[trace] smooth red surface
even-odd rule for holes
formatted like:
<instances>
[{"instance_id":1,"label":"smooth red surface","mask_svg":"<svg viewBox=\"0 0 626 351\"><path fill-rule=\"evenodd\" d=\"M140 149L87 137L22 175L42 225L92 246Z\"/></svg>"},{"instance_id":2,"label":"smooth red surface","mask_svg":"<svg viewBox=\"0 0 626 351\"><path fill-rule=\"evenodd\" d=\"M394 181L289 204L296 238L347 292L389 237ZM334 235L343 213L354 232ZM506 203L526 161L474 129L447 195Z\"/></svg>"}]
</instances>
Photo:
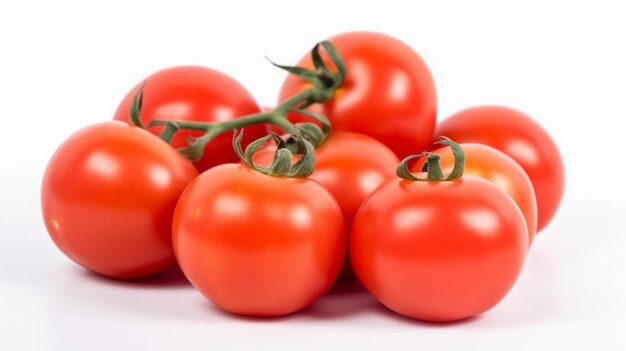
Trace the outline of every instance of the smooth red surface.
<instances>
[{"instance_id":1,"label":"smooth red surface","mask_svg":"<svg viewBox=\"0 0 626 351\"><path fill-rule=\"evenodd\" d=\"M197 174L193 165L163 141L147 132L120 122L106 122L87 127L74 134L61 145L51 159L45 172L42 188L42 203L43 215L48 232L55 243L67 256L81 265L99 274L122 279L143 277L160 273L175 263L171 242L171 224L176 203L181 193Z\"/></svg>"},{"instance_id":2,"label":"smooth red surface","mask_svg":"<svg viewBox=\"0 0 626 351\"><path fill-rule=\"evenodd\" d=\"M144 89L144 98L141 119L146 126L152 119L181 120L207 122L217 122L230 120L247 115L260 112L260 107L250 93L239 83L227 75L209 68L192 66L181 66L161 70L147 77L147 83ZM227 132L214 139L206 146L204 156L194 164L200 172L219 164L239 161L231 146L232 132ZM129 112L133 97L143 82L142 80L123 99L114 115L115 119L129 123ZM197 137L203 135L202 131L179 130L170 143L176 148L189 146L187 140L189 136ZM244 148L250 142L266 135L266 125L255 125L244 128L246 137L243 143ZM163 126L149 127L149 131L157 135L163 130Z\"/></svg>"},{"instance_id":3,"label":"smooth red surface","mask_svg":"<svg viewBox=\"0 0 626 351\"><path fill-rule=\"evenodd\" d=\"M389 147L401 158L424 150L432 140L436 122L437 105L434 81L425 62L412 48L397 39L383 34L368 32L348 32L327 39L336 46L347 67L347 76L331 100L321 105L314 105L309 108L326 115L331 122L334 131L354 131L374 137ZM279 101L283 101L310 86L309 82L290 74L284 83L279 96ZM312 69L313 65L309 53L297 65ZM290 119L299 121L310 120L292 113Z\"/></svg>"},{"instance_id":4,"label":"smooth red surface","mask_svg":"<svg viewBox=\"0 0 626 351\"><path fill-rule=\"evenodd\" d=\"M520 165L507 155L491 147L485 145L468 143L469 144L460 144L464 150L466 159L464 174L477 176L490 181L511 196L521 210L525 217L528 230L529 244L532 244L537 225L537 203L532 184L528 176ZM440 163L445 174L449 174L454 166L455 158L450 147L443 147L433 151L441 156ZM421 158L412 168L412 172L420 172L425 160Z\"/></svg>"},{"instance_id":5,"label":"smooth red surface","mask_svg":"<svg viewBox=\"0 0 626 351\"><path fill-rule=\"evenodd\" d=\"M345 227L339 206L331 194L320 185L309 179L297 179L273 177L251 170L241 164L228 164L213 168L200 175L184 192L176 209L173 226L174 247L181 269L196 288L209 299L222 308L233 313L254 316L280 316L296 311L310 304L328 290L337 278L345 256L346 246Z\"/></svg>"},{"instance_id":6,"label":"smooth red surface","mask_svg":"<svg viewBox=\"0 0 626 351\"><path fill-rule=\"evenodd\" d=\"M445 120L438 126L437 135L444 135L459 143L478 143L490 146L499 150L511 157L524 169L532 182L536 197L538 210L537 233L547 226L557 211L563 195L565 183L565 174L563 162L559 151L555 143L547 132L536 122L524 113L510 108L497 106L480 106L462 110Z\"/></svg>"},{"instance_id":7,"label":"smooth red surface","mask_svg":"<svg viewBox=\"0 0 626 351\"><path fill-rule=\"evenodd\" d=\"M528 247L527 229L523 215L511 197L486 180L471 176L464 176L460 180L448 182L425 182L394 179L381 186L366 200L355 217L350 237L350 256L355 273L364 286L382 303L393 311L409 317L430 321L453 321L477 315L495 306L513 286L522 268Z\"/></svg>"},{"instance_id":8,"label":"smooth red surface","mask_svg":"<svg viewBox=\"0 0 626 351\"><path fill-rule=\"evenodd\" d=\"M316 181L326 188L336 199L341 209L348 233L349 232L353 219L362 202L381 184L395 177L395 169L400 161L393 152L383 144L369 136L350 132L333 132L323 144L316 149L316 162L315 169L310 178ZM261 165L269 165L274 155L275 145L271 145L255 154L254 161ZM341 276L346 279L355 278L347 258Z\"/></svg>"}]
</instances>

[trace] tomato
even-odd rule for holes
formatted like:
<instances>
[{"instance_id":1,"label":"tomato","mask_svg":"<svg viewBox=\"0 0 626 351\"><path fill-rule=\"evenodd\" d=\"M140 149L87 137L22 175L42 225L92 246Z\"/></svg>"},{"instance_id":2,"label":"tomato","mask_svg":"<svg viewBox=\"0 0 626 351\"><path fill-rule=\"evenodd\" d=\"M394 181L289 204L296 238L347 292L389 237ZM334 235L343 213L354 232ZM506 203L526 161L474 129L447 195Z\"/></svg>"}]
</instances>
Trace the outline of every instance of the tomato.
<instances>
[{"instance_id":1,"label":"tomato","mask_svg":"<svg viewBox=\"0 0 626 351\"><path fill-rule=\"evenodd\" d=\"M499 150L511 157L525 170L531 180L536 196L538 213L537 224L537 232L541 231L550 222L557 210L563 195L565 182L564 167L560 153L555 143L546 131L537 123L521 112L510 108L497 106L479 106L460 111L442 122L438 127L437 134L446 136L460 143L478 143L490 146Z\"/></svg>"},{"instance_id":2,"label":"tomato","mask_svg":"<svg viewBox=\"0 0 626 351\"><path fill-rule=\"evenodd\" d=\"M528 247L528 236L524 217L511 197L487 180L468 174L456 180L446 181L414 181L395 178L382 185L363 203L354 220L350 237L350 256L354 271L361 282L383 305L400 314L413 318L430 321L453 321L477 315L495 306L510 290L518 276L524 263Z\"/></svg>"},{"instance_id":3,"label":"tomato","mask_svg":"<svg viewBox=\"0 0 626 351\"><path fill-rule=\"evenodd\" d=\"M233 313L256 316L278 316L296 311L310 304L328 290L336 279L344 259L346 247L345 225L337 202L327 190L310 179L283 178L266 175L239 164L226 164L209 169L191 183L180 198L174 215L173 232L174 247L181 269L194 286L209 299L222 308Z\"/></svg>"},{"instance_id":4,"label":"tomato","mask_svg":"<svg viewBox=\"0 0 626 351\"><path fill-rule=\"evenodd\" d=\"M191 66L180 66L159 71L148 77L144 90L144 95L141 119L146 126L153 119L179 120L205 122L220 122L230 120L247 115L260 112L260 107L250 93L240 84L232 78L225 74L208 68ZM218 164L239 161L231 146L232 131L221 135L212 140L205 148L204 156L194 164L198 170L203 171ZM125 96L114 115L115 120L129 122L129 112L133 97L143 83L139 83ZM171 141L171 145L177 148L188 146L188 138L201 136L203 131L181 130L176 133ZM245 127L246 135L252 140L265 136L267 131L265 125L255 125ZM147 129L157 135L163 130L163 126L154 126Z\"/></svg>"},{"instance_id":5,"label":"tomato","mask_svg":"<svg viewBox=\"0 0 626 351\"><path fill-rule=\"evenodd\" d=\"M394 151L398 156L402 157L425 149L431 141L435 127L437 110L435 86L429 69L420 56L410 47L397 39L383 34L368 32L348 32L333 37L329 39L337 48L347 67L347 75L332 99L323 104L310 106L309 110L321 113L329 118L335 131L353 131L371 136L382 142ZM279 97L279 103L309 87L311 83L293 75L289 75L282 86ZM313 68L312 58L308 55L299 62L298 66ZM290 120L303 121L305 117L292 113Z\"/></svg>"},{"instance_id":6,"label":"tomato","mask_svg":"<svg viewBox=\"0 0 626 351\"><path fill-rule=\"evenodd\" d=\"M395 177L395 168L399 161L393 152L383 144L372 138L361 134L349 132L333 132L323 144L316 149L316 160L315 169L310 178L316 181L326 188L336 199L341 209L348 233L349 232L354 216L362 203L379 185L388 180ZM262 165L268 165L273 158L275 147L267 148L255 154L254 161ZM353 278L353 274L347 258L341 276L345 279Z\"/></svg>"},{"instance_id":7,"label":"tomato","mask_svg":"<svg viewBox=\"0 0 626 351\"><path fill-rule=\"evenodd\" d=\"M171 224L176 202L186 186L198 174L192 164L164 142L146 131L120 122L107 122L88 127L74 134L60 146L49 162L43 179L42 192L42 208L46 227L52 239L62 252L77 263L97 273L110 277L124 279L143 277L157 274L174 265L175 261L171 243Z\"/></svg>"},{"instance_id":8,"label":"tomato","mask_svg":"<svg viewBox=\"0 0 626 351\"><path fill-rule=\"evenodd\" d=\"M474 175L489 180L512 197L521 210L526 220L528 230L529 246L532 242L536 231L537 221L537 204L532 184L528 176L521 167L515 161L505 154L491 147L485 145L468 143L469 144L461 144L466 155L465 174ZM452 171L455 159L453 154L450 148L443 147L433 151L441 156L441 164L444 172L448 173ZM424 163L421 159L411 168L415 172L419 172Z\"/></svg>"}]
</instances>

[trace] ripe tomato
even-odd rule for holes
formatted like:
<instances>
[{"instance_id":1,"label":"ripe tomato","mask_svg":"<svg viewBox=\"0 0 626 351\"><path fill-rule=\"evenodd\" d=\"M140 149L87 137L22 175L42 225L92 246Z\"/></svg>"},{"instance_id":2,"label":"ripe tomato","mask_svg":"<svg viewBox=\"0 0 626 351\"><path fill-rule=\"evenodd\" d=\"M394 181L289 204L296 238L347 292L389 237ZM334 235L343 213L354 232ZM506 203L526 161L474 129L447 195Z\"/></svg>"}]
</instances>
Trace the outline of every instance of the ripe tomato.
<instances>
[{"instance_id":1,"label":"ripe tomato","mask_svg":"<svg viewBox=\"0 0 626 351\"><path fill-rule=\"evenodd\" d=\"M512 198L485 179L465 174L457 180L445 181L413 181L396 178L382 185L363 203L354 220L350 237L350 255L354 271L361 282L378 300L393 311L409 317L431 321L452 321L477 315L490 309L502 299L514 284L522 268L528 247L528 236L524 217Z\"/></svg>"},{"instance_id":2,"label":"ripe tomato","mask_svg":"<svg viewBox=\"0 0 626 351\"><path fill-rule=\"evenodd\" d=\"M461 144L465 153L466 158L464 174L477 176L488 180L510 195L520 208L525 217L528 230L529 246L532 242L536 231L537 221L537 204L531 181L519 164L505 154L491 147L485 145L468 143L469 144ZM441 156L440 162L444 172L448 173L452 171L455 159L451 149L446 147L442 147L433 151ZM419 172L424 163L423 160L419 160L411 169L415 172Z\"/></svg>"},{"instance_id":3,"label":"ripe tomato","mask_svg":"<svg viewBox=\"0 0 626 351\"><path fill-rule=\"evenodd\" d=\"M426 148L432 140L436 122L436 95L434 83L428 67L419 55L410 47L397 39L383 34L368 32L348 32L333 37L328 40L337 47L347 67L347 75L332 99L323 104L309 107L311 111L318 112L328 117L332 124L334 131L354 131L374 137L392 149L398 156L403 157ZM279 103L310 86L309 82L290 74L285 81L279 95ZM312 58L308 54L297 65L313 69ZM304 117L292 113L290 120L303 121Z\"/></svg>"},{"instance_id":4,"label":"ripe tomato","mask_svg":"<svg viewBox=\"0 0 626 351\"><path fill-rule=\"evenodd\" d=\"M460 111L442 122L438 127L437 135L444 135L460 143L478 143L490 146L503 152L518 162L528 175L532 183L536 196L538 213L537 232L541 231L550 222L557 210L563 195L565 179L563 162L556 144L545 130L528 116L519 111L507 107L491 106L479 106Z\"/></svg>"},{"instance_id":5,"label":"ripe tomato","mask_svg":"<svg viewBox=\"0 0 626 351\"><path fill-rule=\"evenodd\" d=\"M74 134L62 144L50 160L43 179L42 194L42 208L46 227L55 244L70 258L86 268L106 276L123 279L143 277L160 273L175 263L171 242L171 224L176 202L186 186L198 173L191 163L160 139L141 129L119 122L107 122L88 127Z\"/></svg>"},{"instance_id":6,"label":"ripe tomato","mask_svg":"<svg viewBox=\"0 0 626 351\"><path fill-rule=\"evenodd\" d=\"M157 72L148 77L144 90L144 95L141 119L151 133L158 135L163 130L163 126L147 127L150 121L156 119L179 120L206 122L220 122L255 113L260 112L260 107L249 92L240 84L232 78L220 72L208 68L191 66L182 66L167 69ZM231 146L232 131L221 135L212 140L205 148L204 156L194 164L200 172L219 164L239 161ZM139 83L125 96L114 115L115 120L129 122L129 112L133 97L143 83ZM203 131L181 130L176 133L171 141L171 145L177 148L186 147L188 138L201 136ZM266 125L252 125L244 128L249 140L254 140L266 135Z\"/></svg>"},{"instance_id":7,"label":"ripe tomato","mask_svg":"<svg viewBox=\"0 0 626 351\"><path fill-rule=\"evenodd\" d=\"M309 179L282 178L266 175L239 164L226 164L208 170L191 183L180 198L174 217L173 230L174 247L181 269L194 286L209 299L222 308L233 313L257 316L276 316L291 313L308 305L327 291L336 279L344 259L346 247L345 225L337 202L322 186Z\"/></svg>"},{"instance_id":8,"label":"ripe tomato","mask_svg":"<svg viewBox=\"0 0 626 351\"><path fill-rule=\"evenodd\" d=\"M388 180L395 177L395 168L399 161L393 152L383 144L372 138L361 134L349 132L333 132L322 145L316 149L316 160L315 169L310 178L316 181L326 188L336 199L341 209L348 233L349 232L354 216L362 203L379 185ZM269 165L274 155L275 145L258 152L253 159L260 165ZM341 276L345 279L353 278L353 273L349 264L349 259L346 260Z\"/></svg>"}]
</instances>

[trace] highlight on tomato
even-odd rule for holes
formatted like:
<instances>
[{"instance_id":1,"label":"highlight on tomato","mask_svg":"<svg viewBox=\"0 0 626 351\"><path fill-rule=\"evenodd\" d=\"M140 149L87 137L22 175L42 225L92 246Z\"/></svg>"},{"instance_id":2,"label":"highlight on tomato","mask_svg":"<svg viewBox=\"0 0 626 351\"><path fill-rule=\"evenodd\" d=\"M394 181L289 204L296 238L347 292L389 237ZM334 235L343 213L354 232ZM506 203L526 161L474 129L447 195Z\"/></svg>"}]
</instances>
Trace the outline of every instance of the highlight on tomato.
<instances>
[{"instance_id":1,"label":"highlight on tomato","mask_svg":"<svg viewBox=\"0 0 626 351\"><path fill-rule=\"evenodd\" d=\"M322 104L309 107L309 110L327 116L332 124L334 131L351 131L369 135L380 141L390 148L400 157L404 157L417 150L425 150L431 142L436 124L437 105L435 85L429 68L417 52L401 41L385 34L370 32L348 32L331 37L328 41L335 45L345 63L346 77L332 98ZM281 102L312 85L309 81L295 75L290 75L285 79L277 101ZM309 68L319 66L319 62L330 59L325 55L304 57L297 65ZM292 113L289 118L293 121L300 121L301 116Z\"/></svg>"},{"instance_id":2,"label":"highlight on tomato","mask_svg":"<svg viewBox=\"0 0 626 351\"><path fill-rule=\"evenodd\" d=\"M491 147L482 144L462 143L460 144L465 154L465 161L464 174L477 176L490 181L511 196L521 210L525 218L528 230L529 245L531 245L536 231L537 223L537 202L532 184L528 176L520 165L507 155ZM451 148L445 146L432 151L440 156L440 164L445 174L451 172L455 164L455 156ZM422 158L411 167L413 172L420 172L424 166L426 159Z\"/></svg>"},{"instance_id":3,"label":"highlight on tomato","mask_svg":"<svg viewBox=\"0 0 626 351\"><path fill-rule=\"evenodd\" d=\"M126 279L146 277L160 273L176 264L171 242L171 226L175 207L181 192L199 174L191 163L161 139L140 128L116 121L112 121L93 125L79 131L67 139L57 150L49 162L44 175L41 193L43 216L48 233L60 250L71 259L88 269L111 278Z\"/></svg>"},{"instance_id":4,"label":"highlight on tomato","mask_svg":"<svg viewBox=\"0 0 626 351\"><path fill-rule=\"evenodd\" d=\"M556 213L563 195L565 184L565 174L564 165L558 147L550 136L540 125L525 114L515 109L499 106L477 106L460 111L440 123L437 130L438 135L444 135L460 143L477 143L490 146L504 153L516 161L528 175L533 185L537 202L537 234L546 227Z\"/></svg>"},{"instance_id":5,"label":"highlight on tomato","mask_svg":"<svg viewBox=\"0 0 626 351\"><path fill-rule=\"evenodd\" d=\"M437 143L450 146L455 155L455 165L451 173L445 178L439 162L439 154L425 153L405 158L397 168L398 177L380 186L363 204L355 217L350 236L350 258L357 277L380 302L393 311L412 318L429 321L453 321L478 315L492 308L504 297L514 284L522 268L528 248L528 234L524 217L512 198L492 183L482 178L463 174L465 160L463 150L457 143L445 138ZM427 174L412 175L408 170L407 161L416 157L427 157Z\"/></svg>"},{"instance_id":6,"label":"highlight on tomato","mask_svg":"<svg viewBox=\"0 0 626 351\"><path fill-rule=\"evenodd\" d=\"M371 137L361 134L350 132L331 132L327 139L316 148L315 170L310 177L326 188L336 199L341 209L346 226L346 231L349 232L356 212L366 198L381 184L395 177L395 168L399 161L396 155L382 143ZM261 165L267 165L272 161L277 146L273 145L262 149L254 155L254 161ZM346 259L340 278L344 280L354 279L354 274L351 269L349 259ZM295 160L300 155L295 154Z\"/></svg>"},{"instance_id":7,"label":"highlight on tomato","mask_svg":"<svg viewBox=\"0 0 626 351\"><path fill-rule=\"evenodd\" d=\"M114 120L131 123L130 112L134 97L143 89L143 102L140 115L142 123L151 133L158 135L164 130L164 126L149 124L154 120L174 120L192 122L224 122L260 112L261 109L249 91L233 78L214 69L196 66L180 66L162 70L154 73L138 84L128 92L121 102L114 115ZM238 158L231 147L232 128L221 133L205 146L203 156L193 163L200 172L219 164L237 162ZM176 133L171 140L171 145L176 148L188 147L188 139L202 136L205 131L186 129ZM246 133L253 140L267 135L267 127L263 124L245 126Z\"/></svg>"},{"instance_id":8,"label":"highlight on tomato","mask_svg":"<svg viewBox=\"0 0 626 351\"><path fill-rule=\"evenodd\" d=\"M291 313L306 307L326 292L336 280L344 259L346 248L345 224L337 201L324 187L307 177L313 172L315 160L313 145L300 136L292 136L293 143L303 150L303 156L292 165L292 153L282 139L271 135L251 143L244 153L240 145L242 134L234 140L234 147L244 164L228 164L215 167L203 173L190 184L181 197L175 211L173 227L173 243L180 267L192 284L207 298L226 311L247 316L279 316ZM270 167L261 167L252 161L254 151L271 138L280 144Z\"/></svg>"}]
</instances>

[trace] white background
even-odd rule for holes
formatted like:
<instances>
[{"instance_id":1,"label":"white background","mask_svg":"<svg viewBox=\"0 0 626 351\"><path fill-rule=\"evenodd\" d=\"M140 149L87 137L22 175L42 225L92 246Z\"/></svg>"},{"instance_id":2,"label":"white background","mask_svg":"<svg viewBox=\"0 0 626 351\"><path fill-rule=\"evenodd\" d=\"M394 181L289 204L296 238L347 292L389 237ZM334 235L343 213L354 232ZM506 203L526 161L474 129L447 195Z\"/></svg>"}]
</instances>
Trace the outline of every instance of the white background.
<instances>
[{"instance_id":1,"label":"white background","mask_svg":"<svg viewBox=\"0 0 626 351\"><path fill-rule=\"evenodd\" d=\"M32 349L51 350L187 349L218 350L308 350L356 348L364 349L562 349L566 347L625 349L622 323L626 310L626 277L624 121L626 112L626 13L617 2L589 1L585 6L568 2L440 2L360 1L358 6L338 1L260 1L247 4L235 1L171 2L162 5L152 1L112 5L108 2L70 2L56 1L3 1L0 5L0 178L0 350ZM226 72L247 86L262 105L273 105L285 74L265 62L264 54L281 63L295 63L316 41L349 30L375 30L393 35L412 45L429 64L438 87L440 119L466 106L489 103L509 105L528 112L551 133L563 153L567 174L566 192L560 210L551 225L537 237L521 276L513 290L497 307L476 319L438 326L394 316L358 287L347 286L333 292L299 314L280 319L241 319L221 312L198 293L175 271L157 280L141 282L115 282L91 275L64 257L50 241L42 223L39 200L40 182L47 161L59 143L81 127L111 118L117 104L130 87L157 69L184 64L205 65Z\"/></svg>"}]
</instances>

